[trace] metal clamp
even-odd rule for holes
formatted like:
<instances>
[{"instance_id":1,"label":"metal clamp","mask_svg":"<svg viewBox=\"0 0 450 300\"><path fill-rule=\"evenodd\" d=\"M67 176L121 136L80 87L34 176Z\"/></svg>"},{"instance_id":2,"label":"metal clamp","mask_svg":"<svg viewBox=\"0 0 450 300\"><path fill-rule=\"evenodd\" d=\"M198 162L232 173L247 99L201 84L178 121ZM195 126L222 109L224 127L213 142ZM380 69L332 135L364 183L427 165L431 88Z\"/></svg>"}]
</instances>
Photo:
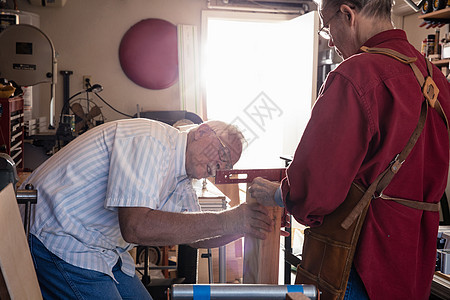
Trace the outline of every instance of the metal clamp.
<instances>
[{"instance_id":1,"label":"metal clamp","mask_svg":"<svg viewBox=\"0 0 450 300\"><path fill-rule=\"evenodd\" d=\"M396 174L398 172L405 160L401 161L398 160L400 154L397 154L393 161L390 163L391 167L390 167L392 172Z\"/></svg>"}]
</instances>

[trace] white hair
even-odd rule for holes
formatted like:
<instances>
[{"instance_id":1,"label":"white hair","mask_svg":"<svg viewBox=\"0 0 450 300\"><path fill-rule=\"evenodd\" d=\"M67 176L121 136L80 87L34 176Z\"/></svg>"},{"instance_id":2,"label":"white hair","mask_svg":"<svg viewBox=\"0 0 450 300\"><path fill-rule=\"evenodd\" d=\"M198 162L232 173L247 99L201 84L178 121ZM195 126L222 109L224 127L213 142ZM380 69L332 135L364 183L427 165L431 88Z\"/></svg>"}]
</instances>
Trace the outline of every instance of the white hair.
<instances>
[{"instance_id":1,"label":"white hair","mask_svg":"<svg viewBox=\"0 0 450 300\"><path fill-rule=\"evenodd\" d=\"M221 139L225 141L230 149L230 151L235 153L239 157L241 154L247 143L246 139L241 131L237 126L220 121L216 120L212 120L204 122L221 138Z\"/></svg>"}]
</instances>

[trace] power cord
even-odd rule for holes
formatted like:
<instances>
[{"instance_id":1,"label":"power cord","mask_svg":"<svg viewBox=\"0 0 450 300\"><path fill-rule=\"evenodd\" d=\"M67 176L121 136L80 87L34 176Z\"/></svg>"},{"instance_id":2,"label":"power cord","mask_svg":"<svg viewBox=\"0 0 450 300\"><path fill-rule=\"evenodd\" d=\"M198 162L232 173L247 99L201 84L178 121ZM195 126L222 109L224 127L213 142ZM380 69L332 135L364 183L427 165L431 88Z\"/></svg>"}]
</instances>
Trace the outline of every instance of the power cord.
<instances>
[{"instance_id":1,"label":"power cord","mask_svg":"<svg viewBox=\"0 0 450 300\"><path fill-rule=\"evenodd\" d=\"M92 92L102 101L109 107L114 111L120 114L130 118L134 118L132 117L134 116L126 114L116 109L112 106L105 100L93 89ZM89 88L93 88L93 86L91 84L89 79L86 79L86 84L89 85Z\"/></svg>"},{"instance_id":2,"label":"power cord","mask_svg":"<svg viewBox=\"0 0 450 300\"><path fill-rule=\"evenodd\" d=\"M130 117L128 118L133 118L133 116L131 115L129 115L119 111L113 107L102 98L98 93L94 92L95 95L109 107L116 112L125 116Z\"/></svg>"}]
</instances>

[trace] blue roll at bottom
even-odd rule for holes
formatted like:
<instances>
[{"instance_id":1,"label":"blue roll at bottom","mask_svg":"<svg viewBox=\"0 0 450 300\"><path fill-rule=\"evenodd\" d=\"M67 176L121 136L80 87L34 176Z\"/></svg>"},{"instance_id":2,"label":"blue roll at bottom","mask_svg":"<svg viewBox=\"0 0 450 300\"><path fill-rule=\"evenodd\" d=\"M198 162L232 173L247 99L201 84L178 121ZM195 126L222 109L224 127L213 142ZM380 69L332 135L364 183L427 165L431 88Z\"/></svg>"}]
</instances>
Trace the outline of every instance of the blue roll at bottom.
<instances>
[{"instance_id":1,"label":"blue roll at bottom","mask_svg":"<svg viewBox=\"0 0 450 300\"><path fill-rule=\"evenodd\" d=\"M286 293L302 292L301 293L313 300L318 298L318 293L317 288L313 285L279 285L257 284L178 284L172 286L171 293L171 300L178 300L191 299L195 300L246 299L263 299L282 300L286 299Z\"/></svg>"}]
</instances>

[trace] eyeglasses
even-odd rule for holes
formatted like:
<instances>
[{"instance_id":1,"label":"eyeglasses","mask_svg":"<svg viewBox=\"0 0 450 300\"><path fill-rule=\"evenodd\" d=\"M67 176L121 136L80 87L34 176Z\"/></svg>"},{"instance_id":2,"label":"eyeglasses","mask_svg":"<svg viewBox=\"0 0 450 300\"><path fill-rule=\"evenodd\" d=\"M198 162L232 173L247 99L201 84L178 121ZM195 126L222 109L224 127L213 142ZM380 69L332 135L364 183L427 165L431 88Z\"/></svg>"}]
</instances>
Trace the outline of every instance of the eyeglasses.
<instances>
[{"instance_id":1,"label":"eyeglasses","mask_svg":"<svg viewBox=\"0 0 450 300\"><path fill-rule=\"evenodd\" d=\"M232 169L233 165L232 164L231 157L231 153L229 149L225 144L220 138L215 131L213 131L220 143L220 147L218 150L219 158L221 161L226 163L225 169Z\"/></svg>"},{"instance_id":2,"label":"eyeglasses","mask_svg":"<svg viewBox=\"0 0 450 300\"><path fill-rule=\"evenodd\" d=\"M329 24L333 19L340 11L339 9L337 12L333 14L333 16L327 21L329 22L323 23L322 27L318 30L318 34L323 37L323 38L328 40L331 39L330 29L329 28Z\"/></svg>"}]
</instances>

